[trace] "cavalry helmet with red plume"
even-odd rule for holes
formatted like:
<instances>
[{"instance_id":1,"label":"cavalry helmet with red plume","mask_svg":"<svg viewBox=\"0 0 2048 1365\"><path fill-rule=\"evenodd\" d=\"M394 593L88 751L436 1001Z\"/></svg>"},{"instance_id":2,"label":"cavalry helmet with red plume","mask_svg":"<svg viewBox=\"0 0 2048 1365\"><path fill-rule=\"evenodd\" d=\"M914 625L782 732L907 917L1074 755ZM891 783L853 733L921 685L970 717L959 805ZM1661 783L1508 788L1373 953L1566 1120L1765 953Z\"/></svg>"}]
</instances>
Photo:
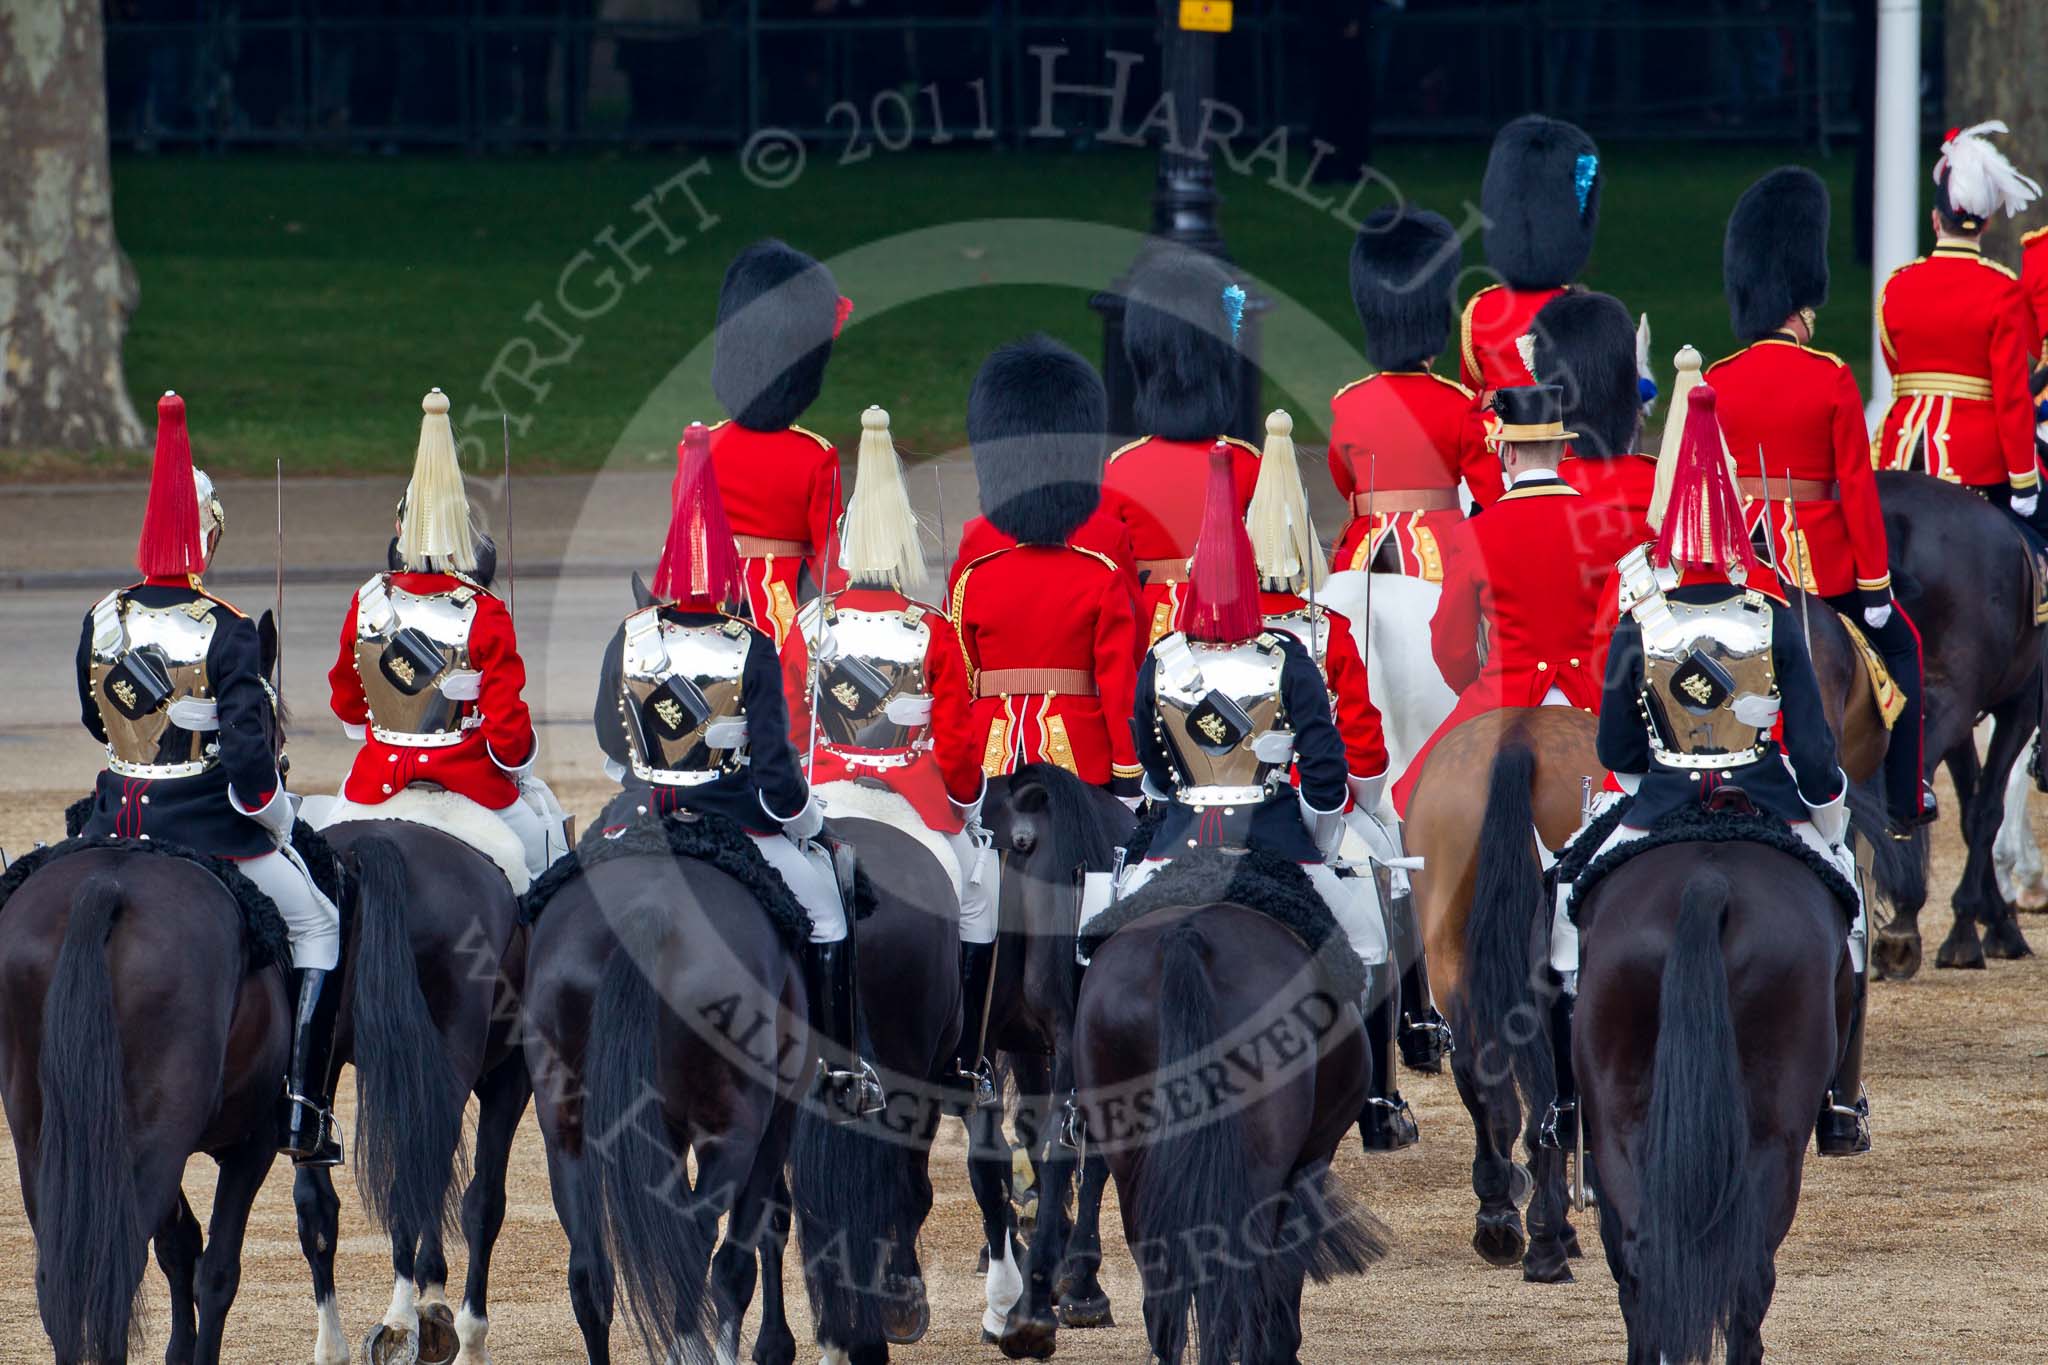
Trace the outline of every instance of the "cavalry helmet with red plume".
<instances>
[{"instance_id":1,"label":"cavalry helmet with red plume","mask_svg":"<svg viewBox=\"0 0 2048 1365\"><path fill-rule=\"evenodd\" d=\"M740 582L739 562L735 539L722 502L710 454L708 429L702 423L691 423L678 446L678 469L672 485L672 516L651 589L659 599L708 610L737 600Z\"/></svg>"},{"instance_id":2,"label":"cavalry helmet with red plume","mask_svg":"<svg viewBox=\"0 0 2048 1365\"><path fill-rule=\"evenodd\" d=\"M1183 630L1193 640L1232 644L1251 639L1262 631L1256 562L1251 540L1239 515L1230 447L1219 439L1210 452L1208 481L1201 525L1190 567Z\"/></svg>"},{"instance_id":3,"label":"cavalry helmet with red plume","mask_svg":"<svg viewBox=\"0 0 2048 1365\"><path fill-rule=\"evenodd\" d=\"M1659 566L1703 569L1724 574L1737 585L1760 567L1754 555L1740 498L1729 470L1712 385L1702 382L1691 391L1664 516L1652 559Z\"/></svg>"},{"instance_id":4,"label":"cavalry helmet with red plume","mask_svg":"<svg viewBox=\"0 0 2048 1365\"><path fill-rule=\"evenodd\" d=\"M158 402L158 423L150 488L138 544L136 566L146 577L173 577L203 574L224 521L211 481L194 467L187 428L184 399L168 390Z\"/></svg>"}]
</instances>

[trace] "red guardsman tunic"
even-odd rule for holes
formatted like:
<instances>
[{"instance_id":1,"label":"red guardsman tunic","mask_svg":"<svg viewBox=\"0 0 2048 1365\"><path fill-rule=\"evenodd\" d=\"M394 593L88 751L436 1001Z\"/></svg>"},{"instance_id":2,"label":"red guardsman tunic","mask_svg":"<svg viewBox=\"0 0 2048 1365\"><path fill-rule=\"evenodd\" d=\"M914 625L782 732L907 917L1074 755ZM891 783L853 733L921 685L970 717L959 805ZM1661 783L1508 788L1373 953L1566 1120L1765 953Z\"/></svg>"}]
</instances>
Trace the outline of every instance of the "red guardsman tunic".
<instances>
[{"instance_id":1,"label":"red guardsman tunic","mask_svg":"<svg viewBox=\"0 0 2048 1365\"><path fill-rule=\"evenodd\" d=\"M1104 477L1104 499L1125 524L1141 583L1139 607L1139 656L1172 628L1202 515L1207 483L1207 459L1215 440L1173 441L1154 436L1132 442L1111 453ZM1246 511L1257 480L1260 450L1236 438L1224 437L1233 454L1233 475L1240 517Z\"/></svg>"},{"instance_id":2,"label":"red guardsman tunic","mask_svg":"<svg viewBox=\"0 0 2048 1365\"><path fill-rule=\"evenodd\" d=\"M2022 262L2020 279L2034 319L2034 354L2038 360L2048 361L2048 226L2026 233L2022 239Z\"/></svg>"},{"instance_id":3,"label":"red guardsman tunic","mask_svg":"<svg viewBox=\"0 0 2048 1365\"><path fill-rule=\"evenodd\" d=\"M1347 616L1322 606L1323 613L1330 626L1324 657L1318 660L1334 699L1332 712L1345 746L1349 775L1368 779L1384 773L1390 761L1384 742L1381 714L1371 699L1367 669ZM1298 594L1260 591L1260 611L1270 626L1275 618L1290 616L1306 610L1308 599Z\"/></svg>"},{"instance_id":4,"label":"red guardsman tunic","mask_svg":"<svg viewBox=\"0 0 2048 1365\"><path fill-rule=\"evenodd\" d=\"M1599 534L1604 544L1617 538L1630 545L1649 536L1648 513L1655 489L1656 457L1632 452L1615 458L1597 459L1569 456L1560 463L1559 472L1566 482L1600 506Z\"/></svg>"},{"instance_id":5,"label":"red guardsman tunic","mask_svg":"<svg viewBox=\"0 0 2048 1365\"><path fill-rule=\"evenodd\" d=\"M1482 288L1468 300L1460 320L1460 380L1484 403L1496 388L1528 386L1535 382L1517 349L1517 341L1529 331L1540 308L1568 290L1569 286L1523 291L1499 283Z\"/></svg>"},{"instance_id":6,"label":"red guardsman tunic","mask_svg":"<svg viewBox=\"0 0 2048 1365\"><path fill-rule=\"evenodd\" d=\"M983 773L995 777L1034 761L1058 764L1091 784L1108 784L1115 778L1135 780L1140 772L1131 729L1139 651L1127 572L1105 553L1072 543L1015 545L962 560L952 576L950 607L971 697L971 728Z\"/></svg>"},{"instance_id":7,"label":"red guardsman tunic","mask_svg":"<svg viewBox=\"0 0 2048 1365\"><path fill-rule=\"evenodd\" d=\"M741 553L743 583L752 618L780 648L794 620L798 604L799 574L807 567L815 578L822 553L844 509L836 448L828 439L797 425L763 433L726 420L710 428L710 446L717 483ZM845 577L835 566L831 574L833 588L842 585Z\"/></svg>"},{"instance_id":8,"label":"red guardsman tunic","mask_svg":"<svg viewBox=\"0 0 2048 1365\"><path fill-rule=\"evenodd\" d=\"M2031 359L2039 351L2040 333L2026 297L2012 271L1984 258L1974 242L1944 239L1930 255L1900 268L1888 278L1879 299L1880 337L1893 380L1893 394L1873 459L1879 468L1898 469L1919 466L1945 480L1979 488L2004 484L2021 496L2037 488L2039 480L2034 449L2033 404L2028 386Z\"/></svg>"},{"instance_id":9,"label":"red guardsman tunic","mask_svg":"<svg viewBox=\"0 0 2048 1365\"><path fill-rule=\"evenodd\" d=\"M1431 624L1431 650L1445 682L1460 692L1455 708L1421 748L1393 790L1396 810L1402 813L1435 743L1463 722L1495 708L1539 706L1554 687L1570 705L1593 712L1599 705L1604 680L1599 667L1602 644L1596 633L1602 594L1616 561L1632 542L1605 532L1601 507L1561 480L1525 480L1507 491L1487 514L1466 521L1446 540L1444 589ZM1489 646L1482 663L1479 645L1483 626Z\"/></svg>"},{"instance_id":10,"label":"red guardsman tunic","mask_svg":"<svg viewBox=\"0 0 2048 1365\"><path fill-rule=\"evenodd\" d=\"M520 767L534 757L537 741L523 693L526 676L509 612L490 591L475 588L476 611L468 639L469 664L482 675L478 698L462 704L462 713L479 721L454 745L427 748L388 744L368 734L345 782L343 795L357 804L378 805L413 782L430 783L466 797L492 810L501 810L519 798L518 786L505 769ZM348 726L365 726L371 718L356 664L358 598L352 595L341 629L339 655L329 674L332 712ZM393 573L391 583L405 592L424 595L452 592L467 581L445 573Z\"/></svg>"},{"instance_id":11,"label":"red guardsman tunic","mask_svg":"<svg viewBox=\"0 0 2048 1365\"><path fill-rule=\"evenodd\" d=\"M835 609L880 613L916 610L929 633L922 670L933 711L924 735L929 745L898 750L838 749L820 735L811 774L812 785L874 778L905 799L929 829L946 834L959 833L964 823L947 798L966 807L977 799L984 785L978 734L972 730L967 679L957 636L943 611L891 590L848 588L831 599ZM781 653L792 738L799 754L808 753L810 736L808 653L803 631L792 631ZM892 767L860 760L865 758L895 763Z\"/></svg>"},{"instance_id":12,"label":"red guardsman tunic","mask_svg":"<svg viewBox=\"0 0 2048 1365\"><path fill-rule=\"evenodd\" d=\"M1836 355L1801 344L1789 337L1773 335L1709 366L1705 376L1714 388L1724 437L1735 462L1751 530L1765 517L1767 494L1776 562L1807 591L1829 598L1857 590L1874 591L1889 587L1888 548L1881 507L1870 462L1862 399L1852 369ZM1785 504L1789 475L1803 549L1793 543L1793 509Z\"/></svg>"},{"instance_id":13,"label":"red guardsman tunic","mask_svg":"<svg viewBox=\"0 0 2048 1365\"><path fill-rule=\"evenodd\" d=\"M1485 440L1493 420L1467 387L1426 371L1381 373L1351 383L1334 395L1328 466L1337 490L1349 501L1353 515L1336 544L1332 568L1346 570L1368 569L1382 543L1391 542L1398 572L1439 583L1442 575L1439 541L1464 518L1457 493L1461 479L1481 508L1492 505L1502 491L1502 468Z\"/></svg>"},{"instance_id":14,"label":"red guardsman tunic","mask_svg":"<svg viewBox=\"0 0 2048 1365\"><path fill-rule=\"evenodd\" d=\"M1069 544L1106 556L1122 570L1130 593L1134 614L1139 591L1135 559L1126 527L1114 508L1105 500L1068 539ZM974 560L999 550L1015 548L1019 543L989 522L985 516L977 515L964 523L955 561L950 571L947 586L949 599L959 572Z\"/></svg>"}]
</instances>

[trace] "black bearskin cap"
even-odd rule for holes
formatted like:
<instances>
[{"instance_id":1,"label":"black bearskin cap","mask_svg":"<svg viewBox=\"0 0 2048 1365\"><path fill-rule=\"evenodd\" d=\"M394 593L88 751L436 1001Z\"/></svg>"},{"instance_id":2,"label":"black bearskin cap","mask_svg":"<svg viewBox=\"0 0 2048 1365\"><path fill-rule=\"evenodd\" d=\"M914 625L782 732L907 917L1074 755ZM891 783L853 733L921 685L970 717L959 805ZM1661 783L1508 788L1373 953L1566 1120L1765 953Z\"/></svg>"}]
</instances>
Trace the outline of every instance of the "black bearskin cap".
<instances>
[{"instance_id":1,"label":"black bearskin cap","mask_svg":"<svg viewBox=\"0 0 2048 1365\"><path fill-rule=\"evenodd\" d=\"M1134 267L1122 337L1135 384L1133 415L1141 432L1175 440L1210 441L1228 429L1237 412L1240 386L1239 360L1223 293L1233 282L1219 261L1203 253L1185 248L1163 248L1146 257Z\"/></svg>"},{"instance_id":2,"label":"black bearskin cap","mask_svg":"<svg viewBox=\"0 0 2048 1365\"><path fill-rule=\"evenodd\" d=\"M834 278L820 262L776 239L765 239L742 250L727 269L720 294L711 376L712 387L719 402L740 426L759 431L776 431L793 424L818 397L831 351L839 296Z\"/></svg>"},{"instance_id":3,"label":"black bearskin cap","mask_svg":"<svg viewBox=\"0 0 2048 1365\"><path fill-rule=\"evenodd\" d=\"M1579 433L1572 452L1583 458L1604 459L1635 453L1642 421L1635 343L1635 327L1625 306L1610 294L1574 290L1547 303L1532 320L1534 375L1540 384L1560 386L1564 394L1563 424Z\"/></svg>"},{"instance_id":4,"label":"black bearskin cap","mask_svg":"<svg viewBox=\"0 0 2048 1365\"><path fill-rule=\"evenodd\" d=\"M1829 285L1827 248L1831 204L1826 186L1816 174L1803 167L1785 166L1767 173L1741 194L1728 221L1724 243L1724 282L1734 334L1747 343L1770 335L1801 307L1820 308L1826 301Z\"/></svg>"},{"instance_id":5,"label":"black bearskin cap","mask_svg":"<svg viewBox=\"0 0 2048 1365\"><path fill-rule=\"evenodd\" d=\"M1452 319L1454 283L1461 266L1461 250L1450 222L1430 210L1383 208L1370 215L1357 233L1350 256L1350 285L1355 308L1365 330L1367 358L1380 370L1424 369L1445 347Z\"/></svg>"},{"instance_id":6,"label":"black bearskin cap","mask_svg":"<svg viewBox=\"0 0 2048 1365\"><path fill-rule=\"evenodd\" d=\"M1107 401L1101 378L1090 364L1074 351L1044 335L1036 334L997 349L984 362L969 393L967 424L982 511L994 527L1022 543L1056 543L1064 540L1096 511L1106 454Z\"/></svg>"},{"instance_id":7,"label":"black bearskin cap","mask_svg":"<svg viewBox=\"0 0 2048 1365\"><path fill-rule=\"evenodd\" d=\"M1597 146L1584 131L1569 123L1531 113L1504 125L1494 141L1481 186L1481 207L1487 222L1483 240L1488 264L1509 287L1527 290L1558 287L1576 280L1590 257L1597 225L1601 179ZM1579 188L1582 178L1587 186L1582 203Z\"/></svg>"}]
</instances>

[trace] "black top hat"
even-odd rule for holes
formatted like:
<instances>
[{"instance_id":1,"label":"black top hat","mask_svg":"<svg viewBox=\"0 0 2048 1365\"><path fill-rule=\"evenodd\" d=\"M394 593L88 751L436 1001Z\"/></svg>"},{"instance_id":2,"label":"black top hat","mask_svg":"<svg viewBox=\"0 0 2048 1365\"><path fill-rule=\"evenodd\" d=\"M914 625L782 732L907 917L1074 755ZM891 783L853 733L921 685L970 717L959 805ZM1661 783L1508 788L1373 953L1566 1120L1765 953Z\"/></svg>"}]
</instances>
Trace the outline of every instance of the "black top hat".
<instances>
[{"instance_id":1,"label":"black top hat","mask_svg":"<svg viewBox=\"0 0 2048 1365\"><path fill-rule=\"evenodd\" d=\"M1563 389L1555 385L1533 385L1498 389L1491 404L1501 423L1493 435L1497 443L1513 443L1563 441L1576 438L1578 434L1563 428Z\"/></svg>"}]
</instances>

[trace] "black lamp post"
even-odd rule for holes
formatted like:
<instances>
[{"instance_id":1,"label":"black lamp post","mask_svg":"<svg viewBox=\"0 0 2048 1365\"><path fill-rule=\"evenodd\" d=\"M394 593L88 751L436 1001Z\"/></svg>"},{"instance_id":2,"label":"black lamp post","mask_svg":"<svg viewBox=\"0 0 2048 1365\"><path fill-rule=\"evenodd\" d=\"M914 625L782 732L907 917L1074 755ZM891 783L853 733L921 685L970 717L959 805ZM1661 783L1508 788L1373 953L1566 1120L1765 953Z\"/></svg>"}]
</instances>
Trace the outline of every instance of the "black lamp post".
<instances>
[{"instance_id":1,"label":"black lamp post","mask_svg":"<svg viewBox=\"0 0 2048 1365\"><path fill-rule=\"evenodd\" d=\"M1216 216L1222 195L1216 189L1213 163L1167 142L1160 150L1149 232L1154 239L1204 251L1227 263L1230 259ZM1219 34L1182 29L1177 0L1159 0L1157 13L1163 66L1162 89L1173 99L1174 125L1182 139L1192 139L1202 126L1204 101L1214 97ZM1123 325L1130 269L1090 299L1090 307L1102 317L1104 332L1103 375L1107 392L1111 433L1126 437L1146 434L1134 431L1134 382L1123 348ZM1229 434L1259 443L1264 436L1260 365L1260 318L1267 301L1249 290L1238 338L1241 400Z\"/></svg>"}]
</instances>

